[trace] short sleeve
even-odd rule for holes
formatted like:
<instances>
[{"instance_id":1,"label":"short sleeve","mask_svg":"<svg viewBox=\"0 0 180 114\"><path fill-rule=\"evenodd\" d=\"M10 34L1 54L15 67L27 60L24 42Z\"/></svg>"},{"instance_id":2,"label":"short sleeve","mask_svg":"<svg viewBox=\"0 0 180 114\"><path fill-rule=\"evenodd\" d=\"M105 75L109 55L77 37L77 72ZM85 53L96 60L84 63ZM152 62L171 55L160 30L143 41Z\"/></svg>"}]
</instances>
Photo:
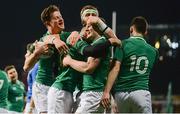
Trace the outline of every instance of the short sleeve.
<instances>
[{"instance_id":1,"label":"short sleeve","mask_svg":"<svg viewBox=\"0 0 180 114\"><path fill-rule=\"evenodd\" d=\"M123 52L122 48L118 47L115 47L113 56L112 57L112 58L117 60L121 62L123 58Z\"/></svg>"}]
</instances>

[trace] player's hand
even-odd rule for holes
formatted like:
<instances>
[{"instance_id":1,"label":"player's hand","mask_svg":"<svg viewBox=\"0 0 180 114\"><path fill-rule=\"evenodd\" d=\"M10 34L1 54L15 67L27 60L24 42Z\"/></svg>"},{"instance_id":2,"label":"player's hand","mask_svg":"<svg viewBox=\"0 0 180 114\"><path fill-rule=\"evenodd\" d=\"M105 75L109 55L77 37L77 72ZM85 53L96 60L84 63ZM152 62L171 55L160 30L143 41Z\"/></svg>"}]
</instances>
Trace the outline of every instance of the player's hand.
<instances>
[{"instance_id":1,"label":"player's hand","mask_svg":"<svg viewBox=\"0 0 180 114\"><path fill-rule=\"evenodd\" d=\"M33 112L33 108L29 108L26 112L24 108L23 113L24 114L33 114L32 110Z\"/></svg>"},{"instance_id":2,"label":"player's hand","mask_svg":"<svg viewBox=\"0 0 180 114\"><path fill-rule=\"evenodd\" d=\"M112 107L112 112L115 113L119 113L117 106L117 104L115 102L113 103L111 109Z\"/></svg>"},{"instance_id":3,"label":"player's hand","mask_svg":"<svg viewBox=\"0 0 180 114\"><path fill-rule=\"evenodd\" d=\"M97 24L100 20L100 18L95 16L92 16L88 17L86 24L88 25Z\"/></svg>"},{"instance_id":4,"label":"player's hand","mask_svg":"<svg viewBox=\"0 0 180 114\"><path fill-rule=\"evenodd\" d=\"M48 53L48 44L47 44L43 42L34 41L36 42L33 44L35 47L34 53L38 56L41 56L39 55L44 54Z\"/></svg>"},{"instance_id":5,"label":"player's hand","mask_svg":"<svg viewBox=\"0 0 180 114\"><path fill-rule=\"evenodd\" d=\"M45 42L49 44L54 44L59 53L64 52L62 53L67 53L69 48L68 47L65 42L63 42L60 38L59 34L54 34L56 35L50 35L46 36L45 40L44 38L44 42Z\"/></svg>"},{"instance_id":6,"label":"player's hand","mask_svg":"<svg viewBox=\"0 0 180 114\"><path fill-rule=\"evenodd\" d=\"M60 39L56 38L53 43L54 43L55 46L57 50L61 53L61 52L66 53L67 53L69 49L65 42L61 41Z\"/></svg>"},{"instance_id":7,"label":"player's hand","mask_svg":"<svg viewBox=\"0 0 180 114\"><path fill-rule=\"evenodd\" d=\"M116 38L110 38L108 39L111 43L111 45L116 46L121 46L122 44L121 40L120 40Z\"/></svg>"},{"instance_id":8,"label":"player's hand","mask_svg":"<svg viewBox=\"0 0 180 114\"><path fill-rule=\"evenodd\" d=\"M104 92L101 100L101 104L104 108L108 109L109 108L111 103L110 98L110 94L106 92Z\"/></svg>"},{"instance_id":9,"label":"player's hand","mask_svg":"<svg viewBox=\"0 0 180 114\"><path fill-rule=\"evenodd\" d=\"M100 34L104 34L103 33L107 26L99 17L91 16L87 19L86 28L88 26L92 26L94 30Z\"/></svg>"},{"instance_id":10,"label":"player's hand","mask_svg":"<svg viewBox=\"0 0 180 114\"><path fill-rule=\"evenodd\" d=\"M70 35L67 40L68 44L71 44L69 45L74 46L80 38L80 35L77 31L73 31Z\"/></svg>"},{"instance_id":11,"label":"player's hand","mask_svg":"<svg viewBox=\"0 0 180 114\"><path fill-rule=\"evenodd\" d=\"M69 66L69 62L70 63L72 58L68 55L66 55L63 59L63 61L62 62L64 67L65 67Z\"/></svg>"}]
</instances>

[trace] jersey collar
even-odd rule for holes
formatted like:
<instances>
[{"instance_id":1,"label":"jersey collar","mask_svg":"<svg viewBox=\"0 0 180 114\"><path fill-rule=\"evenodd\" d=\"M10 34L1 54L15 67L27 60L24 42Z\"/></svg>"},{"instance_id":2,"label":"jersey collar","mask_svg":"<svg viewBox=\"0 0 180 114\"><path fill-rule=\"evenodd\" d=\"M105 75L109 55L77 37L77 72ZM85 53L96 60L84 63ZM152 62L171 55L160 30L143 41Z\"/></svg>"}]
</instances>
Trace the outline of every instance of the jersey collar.
<instances>
[{"instance_id":1,"label":"jersey collar","mask_svg":"<svg viewBox=\"0 0 180 114\"><path fill-rule=\"evenodd\" d=\"M99 38L93 41L91 44L92 45L96 42L102 39L106 39L106 38L102 36L102 37Z\"/></svg>"},{"instance_id":2,"label":"jersey collar","mask_svg":"<svg viewBox=\"0 0 180 114\"><path fill-rule=\"evenodd\" d=\"M47 30L46 35L50 35L52 34L48 31ZM59 34L63 33L63 31L62 31L57 34Z\"/></svg>"},{"instance_id":3,"label":"jersey collar","mask_svg":"<svg viewBox=\"0 0 180 114\"><path fill-rule=\"evenodd\" d=\"M146 40L142 37L144 36L132 36L129 38L134 38L142 40L146 43Z\"/></svg>"}]
</instances>

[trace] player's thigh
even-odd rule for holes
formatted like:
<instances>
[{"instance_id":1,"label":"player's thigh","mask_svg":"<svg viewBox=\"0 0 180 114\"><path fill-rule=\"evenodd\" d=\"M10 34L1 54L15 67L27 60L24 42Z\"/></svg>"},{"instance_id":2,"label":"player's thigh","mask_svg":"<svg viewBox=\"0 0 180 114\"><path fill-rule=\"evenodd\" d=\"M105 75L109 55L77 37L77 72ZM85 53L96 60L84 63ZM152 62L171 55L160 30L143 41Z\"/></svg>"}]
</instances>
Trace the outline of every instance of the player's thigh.
<instances>
[{"instance_id":1,"label":"player's thigh","mask_svg":"<svg viewBox=\"0 0 180 114\"><path fill-rule=\"evenodd\" d=\"M130 101L131 99L132 104L134 104L132 107L132 112L145 113L152 113L152 109L151 96L150 92L145 90L136 90L138 91L131 92L130 97Z\"/></svg>"},{"instance_id":2,"label":"player's thigh","mask_svg":"<svg viewBox=\"0 0 180 114\"><path fill-rule=\"evenodd\" d=\"M130 107L131 103L129 101L129 92L116 92L115 94L115 98L114 98L116 102L117 106L118 112L126 113L130 112Z\"/></svg>"},{"instance_id":3,"label":"player's thigh","mask_svg":"<svg viewBox=\"0 0 180 114\"><path fill-rule=\"evenodd\" d=\"M76 113L84 113L99 112L103 112L104 110L100 104L100 103L102 96L103 93L101 92L95 92L89 91L87 92L83 92L80 97L81 99L78 107L76 111Z\"/></svg>"},{"instance_id":4,"label":"player's thigh","mask_svg":"<svg viewBox=\"0 0 180 114\"><path fill-rule=\"evenodd\" d=\"M0 114L4 114L2 113L7 114L8 112L8 110L4 108L0 108Z\"/></svg>"},{"instance_id":5,"label":"player's thigh","mask_svg":"<svg viewBox=\"0 0 180 114\"><path fill-rule=\"evenodd\" d=\"M35 106L38 112L47 112L47 95L50 87L45 85L41 84L35 82L33 85L33 93L32 93Z\"/></svg>"},{"instance_id":6,"label":"player's thigh","mask_svg":"<svg viewBox=\"0 0 180 114\"><path fill-rule=\"evenodd\" d=\"M69 92L64 90L60 90L56 88L52 87L49 89L48 96L48 113L70 113L72 109L73 100L73 96L72 93Z\"/></svg>"}]
</instances>

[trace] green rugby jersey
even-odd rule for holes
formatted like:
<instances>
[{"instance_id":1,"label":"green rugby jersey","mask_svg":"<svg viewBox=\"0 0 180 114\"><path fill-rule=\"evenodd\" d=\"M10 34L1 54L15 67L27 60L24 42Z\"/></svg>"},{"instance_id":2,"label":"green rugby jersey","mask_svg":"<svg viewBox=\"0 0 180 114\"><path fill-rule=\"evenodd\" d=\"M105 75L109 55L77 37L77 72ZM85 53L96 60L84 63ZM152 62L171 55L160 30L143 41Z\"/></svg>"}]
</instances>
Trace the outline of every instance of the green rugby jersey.
<instances>
[{"instance_id":1,"label":"green rugby jersey","mask_svg":"<svg viewBox=\"0 0 180 114\"><path fill-rule=\"evenodd\" d=\"M51 57L47 58L40 58L39 61L39 67L38 72L36 78L36 82L49 86L51 86L55 80L55 78L59 73L61 69L60 66L60 57L58 52L56 48L54 47L53 49L54 53ZM62 41L66 42L67 37L70 35L70 32L64 32L60 34L60 37ZM48 32L43 36L49 35L49 32ZM46 37L43 37L39 40L42 41L44 40L42 39Z\"/></svg>"},{"instance_id":2,"label":"green rugby jersey","mask_svg":"<svg viewBox=\"0 0 180 114\"><path fill-rule=\"evenodd\" d=\"M61 74L57 77L55 82L53 83L52 87L58 88L60 90L65 90L71 92L73 92L75 90L76 86L80 84L81 86L82 80L82 73L79 72L70 67L64 67L62 70ZM70 47L68 54L72 57L71 58L81 61L85 60L84 59L84 57L77 51L79 50L83 50L86 45L83 44L83 47L81 43L77 43L79 44L74 45L76 46Z\"/></svg>"},{"instance_id":3,"label":"green rugby jersey","mask_svg":"<svg viewBox=\"0 0 180 114\"><path fill-rule=\"evenodd\" d=\"M0 70L0 108L7 108L7 104L8 90L9 85L7 75L4 71Z\"/></svg>"},{"instance_id":4,"label":"green rugby jersey","mask_svg":"<svg viewBox=\"0 0 180 114\"><path fill-rule=\"evenodd\" d=\"M24 102L25 88L25 87L23 83L18 80L17 79L16 83L9 82L8 98L8 110L13 111L19 112L23 112L25 100Z\"/></svg>"},{"instance_id":5,"label":"green rugby jersey","mask_svg":"<svg viewBox=\"0 0 180 114\"><path fill-rule=\"evenodd\" d=\"M115 83L115 92L121 91L126 92L128 92L138 90L149 90L148 84L149 82L149 76L153 66L155 62L158 58L158 51L153 47L147 43L146 42L142 37L135 36L127 39L122 42L122 48L116 48L115 54L115 58L120 61L121 61L121 67L120 72Z\"/></svg>"},{"instance_id":6,"label":"green rugby jersey","mask_svg":"<svg viewBox=\"0 0 180 114\"><path fill-rule=\"evenodd\" d=\"M98 58L100 59L100 63L99 64L95 70L92 74L84 74L83 77L83 91L91 91L89 90L96 91L103 91L106 83L108 74L109 72L110 56L110 51L108 50L105 55L106 55L106 56L102 58ZM102 43L106 41L106 38L104 37L100 37L102 38L98 38L96 41L95 39L91 45L96 45Z\"/></svg>"}]
</instances>

